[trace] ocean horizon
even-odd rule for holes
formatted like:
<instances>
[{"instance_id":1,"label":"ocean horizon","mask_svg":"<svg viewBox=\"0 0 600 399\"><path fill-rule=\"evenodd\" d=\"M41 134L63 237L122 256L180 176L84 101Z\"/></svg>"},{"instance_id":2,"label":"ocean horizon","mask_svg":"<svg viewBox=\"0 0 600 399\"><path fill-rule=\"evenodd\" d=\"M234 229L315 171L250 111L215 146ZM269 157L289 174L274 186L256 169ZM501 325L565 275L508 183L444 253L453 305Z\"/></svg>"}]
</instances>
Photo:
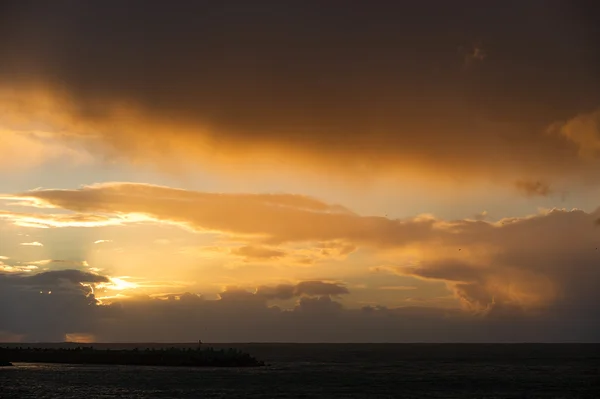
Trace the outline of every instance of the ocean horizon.
<instances>
[{"instance_id":1,"label":"ocean horizon","mask_svg":"<svg viewBox=\"0 0 600 399\"><path fill-rule=\"evenodd\" d=\"M320 343L208 343L203 345L217 348L230 347L239 349L267 363L267 367L251 368L208 368L136 366L69 365L17 363L0 371L0 398L98 398L115 397L138 398L339 398L466 398L596 398L600 392L600 343L525 344L409 343L380 344ZM92 346L98 348L125 348L198 347L197 343L11 343L10 346L60 347L65 346Z\"/></svg>"}]
</instances>

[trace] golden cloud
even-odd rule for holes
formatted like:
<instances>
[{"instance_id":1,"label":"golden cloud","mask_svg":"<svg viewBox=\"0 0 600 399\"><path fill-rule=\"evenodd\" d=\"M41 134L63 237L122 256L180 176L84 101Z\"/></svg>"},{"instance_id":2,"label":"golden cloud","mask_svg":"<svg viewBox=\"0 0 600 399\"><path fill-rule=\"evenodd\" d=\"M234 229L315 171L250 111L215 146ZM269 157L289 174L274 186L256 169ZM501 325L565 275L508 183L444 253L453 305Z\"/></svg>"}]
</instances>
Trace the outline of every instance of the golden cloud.
<instances>
[{"instance_id":1,"label":"golden cloud","mask_svg":"<svg viewBox=\"0 0 600 399\"><path fill-rule=\"evenodd\" d=\"M21 227L42 228L65 227L95 227L121 225L128 222L142 222L146 220L138 215L123 216L117 215L109 217L109 216L89 214L41 214L25 213L6 211L0 211L0 219L8 220Z\"/></svg>"},{"instance_id":2,"label":"golden cloud","mask_svg":"<svg viewBox=\"0 0 600 399\"><path fill-rule=\"evenodd\" d=\"M597 159L600 155L600 107L594 111L587 113L582 113L562 124L555 124L549 128L549 133L557 133L565 137L574 143L579 147L579 154L583 157L589 159Z\"/></svg>"},{"instance_id":3,"label":"golden cloud","mask_svg":"<svg viewBox=\"0 0 600 399\"><path fill-rule=\"evenodd\" d=\"M429 218L420 218L410 221L394 221L381 217L362 217L338 205L331 205L305 196L285 194L223 194L198 192L144 184L124 183L106 183L84 187L78 190L38 190L16 195L25 206L28 201L40 202L47 206L79 212L74 215L61 215L55 219L53 215L42 215L41 222L72 225L72 218L82 219L82 224L89 224L88 217L94 219L99 217L97 224L134 222L154 220L160 222L177 224L199 231L215 231L261 237L264 242L279 243L298 241L328 241L343 240L395 246L402 242L417 241L432 231L437 231L437 221ZM5 217L16 218L20 222L24 221L17 214L5 213ZM342 252L353 250L350 246Z\"/></svg>"},{"instance_id":4,"label":"golden cloud","mask_svg":"<svg viewBox=\"0 0 600 399\"><path fill-rule=\"evenodd\" d=\"M278 250L260 246L243 246L231 250L231 254L244 257L248 260L262 260L277 259L285 256L287 254L285 252Z\"/></svg>"},{"instance_id":5,"label":"golden cloud","mask_svg":"<svg viewBox=\"0 0 600 399\"><path fill-rule=\"evenodd\" d=\"M52 11L15 2L5 10L4 34L0 38L0 119L3 129L22 138L21 133L50 135L73 148L83 145L101 157L122 156L134 162L160 163L166 169L197 163L242 173L242 166L280 171L292 169L323 171L345 177L417 176L439 187L441 181L462 182L480 178L511 186L516 179L537 180L576 176L598 162L578 158L578 147L595 148L588 118L564 127L565 134L544 134L547 126L600 104L597 88L598 76L594 56L597 46L583 32L563 23L565 12L580 13L579 6L548 6L545 23L537 26L544 40L523 43L522 36L538 16L531 7L515 4L511 25L514 36L493 28L494 23L483 23L490 45L462 37L466 27L456 8L445 8L448 17L443 28L426 7L412 7L410 12L394 3L351 7L347 11L365 22L359 27L338 20L334 5L303 4L301 12L290 12L289 5L272 3L267 14L259 7L239 14L228 12L230 5L178 4L157 8L138 2L136 15L126 19L117 3L99 2L82 8L54 5ZM473 21L489 20L490 14L472 8ZM479 62L482 68L463 68L465 63ZM40 150L55 152L47 144ZM584 18L577 21L586 26L590 22ZM547 42L560 43L549 49Z\"/></svg>"},{"instance_id":6,"label":"golden cloud","mask_svg":"<svg viewBox=\"0 0 600 399\"><path fill-rule=\"evenodd\" d=\"M577 158L575 143L581 143L579 124L571 124L564 135L544 135L545 126L530 134L526 141L514 139L511 135L498 139L516 128L483 121L470 127L429 126L422 121L385 127L368 133L344 127L345 135L336 133L346 122L328 132L304 130L300 132L281 130L266 134L239 126L240 130L150 110L138 104L116 100L94 104L100 108L91 112L65 93L57 94L58 89L20 88L0 90L0 112L9 142L10 153L19 155L18 159L36 159L40 161L55 158L90 160L92 153L101 159L123 157L135 163L158 163L169 170L185 170L187 164L200 162L206 167L238 173L248 165L268 171L275 167L280 170L296 170L327 171L348 177L367 178L371 176L401 175L442 182L494 178L495 182L511 184L516 177L529 176L533 179L551 179L584 170L591 161ZM30 133L34 126L45 126L44 132Z\"/></svg>"},{"instance_id":7,"label":"golden cloud","mask_svg":"<svg viewBox=\"0 0 600 399\"><path fill-rule=\"evenodd\" d=\"M140 215L147 221L176 224L198 232L207 230L248 237L254 242L245 249L246 255L274 255L277 250L263 246L273 244L328 243L319 251L335 249L344 255L359 247L371 248L389 261L387 269L399 274L446 282L467 307L481 311L510 306L522 309L541 309L559 301L592 300L595 291L584 287L597 277L594 262L597 229L595 221L599 212L588 213L578 210L552 210L523 218L511 218L498 221L468 220L443 221L430 216L401 220L362 216L338 205L332 205L308 197L280 194L215 194L133 183L105 183L69 190L38 190L16 194L16 198L76 212L81 216L101 214L109 218L118 215L124 222L129 214ZM580 265L576 274L571 266L576 263ZM289 247L285 252L294 253Z\"/></svg>"},{"instance_id":8,"label":"golden cloud","mask_svg":"<svg viewBox=\"0 0 600 399\"><path fill-rule=\"evenodd\" d=\"M86 150L70 144L61 139L59 135L50 134L42 132L18 131L8 129L2 125L4 121L0 121L0 147L2 151L2 155L0 158L0 168L4 169L17 170L38 166L48 161L67 160L75 165L92 162L93 158ZM2 111L2 106L0 103L0 116L5 117Z\"/></svg>"}]
</instances>

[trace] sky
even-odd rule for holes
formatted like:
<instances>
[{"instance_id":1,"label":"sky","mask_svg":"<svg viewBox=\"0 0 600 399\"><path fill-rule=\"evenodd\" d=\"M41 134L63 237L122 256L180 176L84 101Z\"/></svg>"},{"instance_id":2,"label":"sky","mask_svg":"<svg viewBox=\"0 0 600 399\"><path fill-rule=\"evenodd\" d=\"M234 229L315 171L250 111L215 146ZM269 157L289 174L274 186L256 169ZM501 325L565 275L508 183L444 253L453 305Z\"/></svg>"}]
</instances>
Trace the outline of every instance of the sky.
<instances>
[{"instance_id":1,"label":"sky","mask_svg":"<svg viewBox=\"0 0 600 399\"><path fill-rule=\"evenodd\" d=\"M481 1L206 1L184 2L143 1L5 0L0 5L0 341L165 342L437 342L588 342L600 340L600 202L600 20L596 2L579 0Z\"/></svg>"}]
</instances>

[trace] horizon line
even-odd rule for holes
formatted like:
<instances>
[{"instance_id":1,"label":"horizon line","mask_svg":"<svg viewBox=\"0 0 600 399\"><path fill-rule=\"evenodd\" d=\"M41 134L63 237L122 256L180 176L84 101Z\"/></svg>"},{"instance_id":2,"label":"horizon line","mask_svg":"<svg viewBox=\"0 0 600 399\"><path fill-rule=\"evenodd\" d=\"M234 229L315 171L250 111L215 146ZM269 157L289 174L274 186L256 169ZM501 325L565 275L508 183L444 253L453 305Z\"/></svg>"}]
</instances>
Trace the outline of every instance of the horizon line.
<instances>
[{"instance_id":1,"label":"horizon line","mask_svg":"<svg viewBox=\"0 0 600 399\"><path fill-rule=\"evenodd\" d=\"M566 341L547 342L531 341L507 342L468 342L464 341L444 342L428 342L424 341L404 342L289 342L267 341L234 341L232 342L202 342L200 346L213 345L311 345L533 345L596 345L600 344L600 341L584 341L580 342ZM199 345L199 342L168 342L146 341L128 341L106 342L87 342L65 341L35 341L33 342L0 342L0 345L31 345L35 344L40 345L49 345L69 344L86 345Z\"/></svg>"}]
</instances>

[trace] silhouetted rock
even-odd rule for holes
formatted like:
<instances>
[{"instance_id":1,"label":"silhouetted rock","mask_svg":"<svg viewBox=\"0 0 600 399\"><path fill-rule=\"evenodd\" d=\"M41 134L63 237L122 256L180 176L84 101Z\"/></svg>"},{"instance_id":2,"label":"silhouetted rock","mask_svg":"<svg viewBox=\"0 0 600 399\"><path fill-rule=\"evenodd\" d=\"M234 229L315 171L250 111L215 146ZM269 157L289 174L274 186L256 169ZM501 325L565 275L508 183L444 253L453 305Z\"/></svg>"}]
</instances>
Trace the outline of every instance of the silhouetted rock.
<instances>
[{"instance_id":1,"label":"silhouetted rock","mask_svg":"<svg viewBox=\"0 0 600 399\"><path fill-rule=\"evenodd\" d=\"M251 356L236 349L216 350L211 348L201 349L187 349L173 348L161 349L103 350L95 349L91 347L63 348L50 349L46 348L7 348L0 348L0 358L7 359L13 362L47 363L82 364L128 365L176 366L199 367L253 367L264 366L265 364Z\"/></svg>"}]
</instances>

